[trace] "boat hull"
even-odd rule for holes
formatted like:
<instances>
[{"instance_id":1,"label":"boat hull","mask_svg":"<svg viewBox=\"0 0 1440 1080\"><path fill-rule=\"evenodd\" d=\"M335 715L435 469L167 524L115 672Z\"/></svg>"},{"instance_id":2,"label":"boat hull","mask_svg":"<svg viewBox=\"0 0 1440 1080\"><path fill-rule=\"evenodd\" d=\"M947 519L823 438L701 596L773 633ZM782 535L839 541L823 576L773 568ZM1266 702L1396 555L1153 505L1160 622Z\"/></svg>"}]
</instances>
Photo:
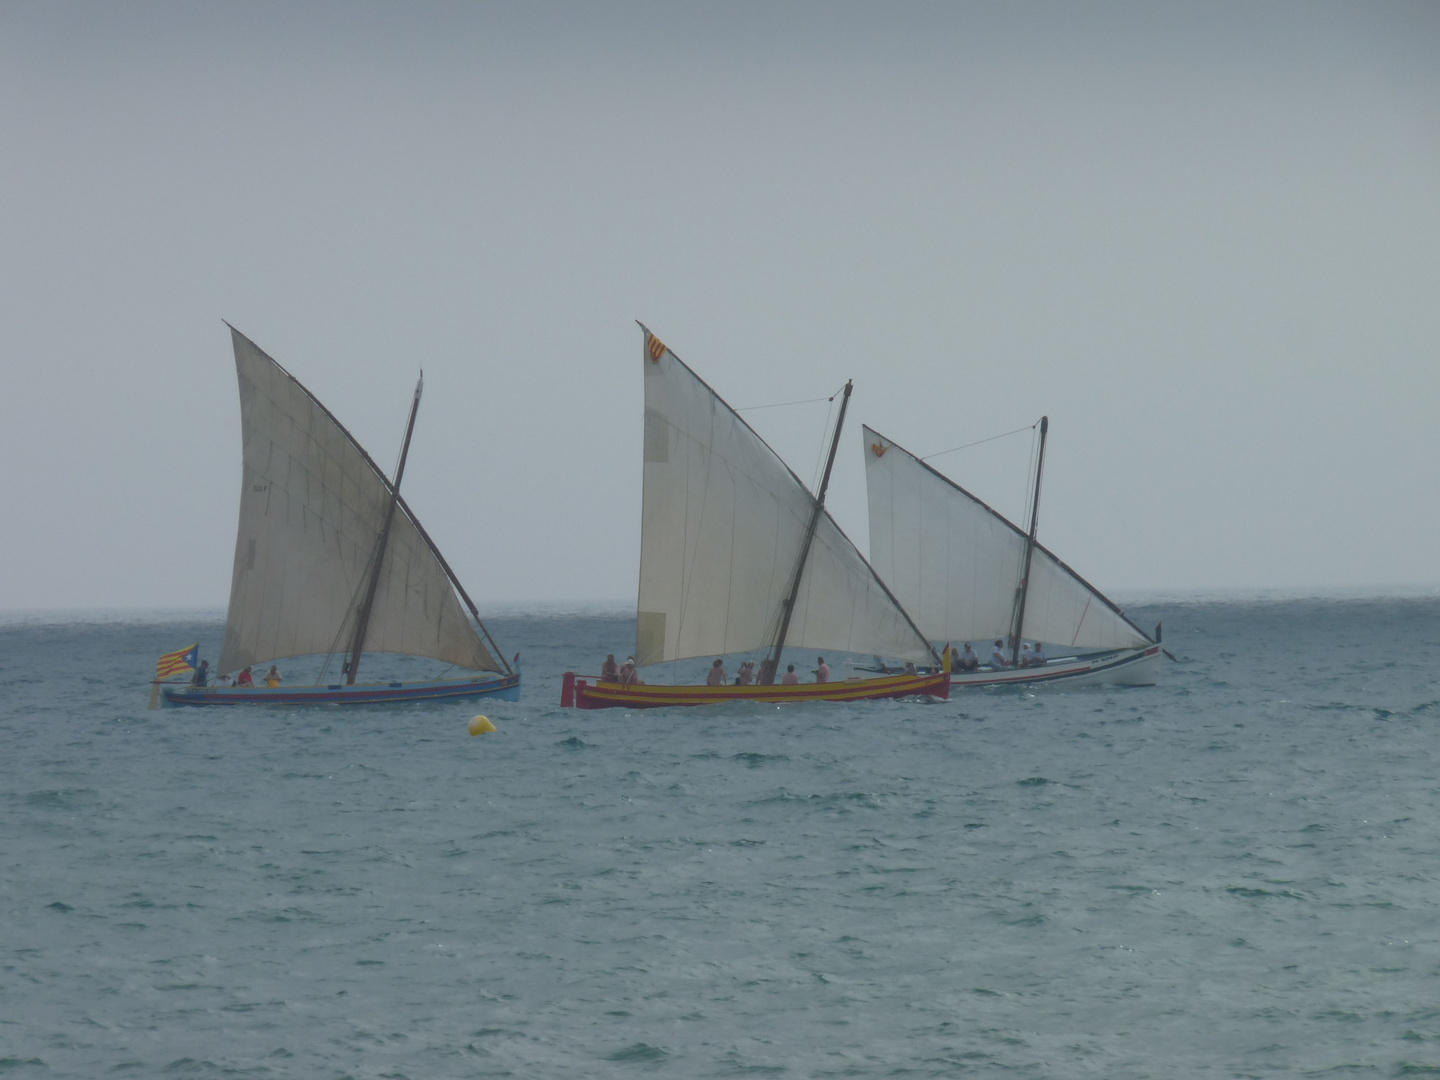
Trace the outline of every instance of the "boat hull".
<instances>
[{"instance_id":1,"label":"boat hull","mask_svg":"<svg viewBox=\"0 0 1440 1080\"><path fill-rule=\"evenodd\" d=\"M614 682L591 682L566 672L561 704L582 709L624 708L629 709L706 705L743 701L776 704L815 701L841 702L922 696L944 699L949 697L950 677L944 673L921 675L896 675L819 684L748 686L733 685L709 686L624 685Z\"/></svg>"},{"instance_id":2,"label":"boat hull","mask_svg":"<svg viewBox=\"0 0 1440 1080\"><path fill-rule=\"evenodd\" d=\"M164 687L162 691L165 704L170 706L313 705L355 705L437 701L482 696L492 696L514 701L519 699L520 675L516 673L508 676L441 680L418 683L360 684L352 686L341 684L283 687L198 687L186 686Z\"/></svg>"},{"instance_id":3,"label":"boat hull","mask_svg":"<svg viewBox=\"0 0 1440 1080\"><path fill-rule=\"evenodd\" d=\"M1123 650L1086 657L1051 661L1042 667L952 673L952 686L956 688L988 687L1010 685L1062 685L1068 687L1092 685L1118 685L1141 686L1155 685L1163 651L1158 644L1143 649Z\"/></svg>"}]
</instances>

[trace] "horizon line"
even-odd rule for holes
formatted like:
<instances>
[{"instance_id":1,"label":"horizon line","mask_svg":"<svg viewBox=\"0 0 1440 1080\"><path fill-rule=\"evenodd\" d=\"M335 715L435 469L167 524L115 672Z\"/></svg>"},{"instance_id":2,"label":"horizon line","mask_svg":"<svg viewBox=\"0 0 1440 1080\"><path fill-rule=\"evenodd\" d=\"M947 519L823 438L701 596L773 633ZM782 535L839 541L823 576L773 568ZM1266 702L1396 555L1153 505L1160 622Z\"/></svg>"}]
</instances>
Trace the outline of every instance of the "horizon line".
<instances>
[{"instance_id":1,"label":"horizon line","mask_svg":"<svg viewBox=\"0 0 1440 1080\"><path fill-rule=\"evenodd\" d=\"M1122 606L1145 606L1238 603L1273 603L1309 600L1353 601L1392 599L1440 599L1440 583L1309 586L1222 586L1120 589L1110 595ZM0 607L0 626L37 623L106 622L164 623L203 618L223 620L227 612L224 606L204 605L105 606L75 605L51 607ZM485 607L485 617L623 617L634 613L634 599L587 598L576 600L518 600L495 602Z\"/></svg>"}]
</instances>

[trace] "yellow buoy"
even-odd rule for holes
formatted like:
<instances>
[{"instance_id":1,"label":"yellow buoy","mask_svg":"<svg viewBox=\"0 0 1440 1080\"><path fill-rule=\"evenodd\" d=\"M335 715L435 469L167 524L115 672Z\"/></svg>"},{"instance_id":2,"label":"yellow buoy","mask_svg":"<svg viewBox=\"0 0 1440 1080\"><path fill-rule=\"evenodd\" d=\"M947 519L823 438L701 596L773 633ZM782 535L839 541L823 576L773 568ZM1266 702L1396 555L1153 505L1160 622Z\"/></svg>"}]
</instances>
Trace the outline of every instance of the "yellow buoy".
<instances>
[{"instance_id":1,"label":"yellow buoy","mask_svg":"<svg viewBox=\"0 0 1440 1080\"><path fill-rule=\"evenodd\" d=\"M476 736L483 733L492 733L496 731L494 724L485 715L477 715L469 722L468 729L470 736Z\"/></svg>"}]
</instances>

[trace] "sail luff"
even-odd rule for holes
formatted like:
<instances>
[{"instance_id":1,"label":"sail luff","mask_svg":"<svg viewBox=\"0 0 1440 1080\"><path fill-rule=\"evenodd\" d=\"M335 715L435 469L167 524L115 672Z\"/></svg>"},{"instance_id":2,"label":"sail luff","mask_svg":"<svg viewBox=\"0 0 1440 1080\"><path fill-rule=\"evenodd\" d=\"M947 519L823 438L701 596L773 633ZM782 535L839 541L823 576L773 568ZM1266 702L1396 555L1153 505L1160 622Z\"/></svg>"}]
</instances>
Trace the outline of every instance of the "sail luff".
<instances>
[{"instance_id":1,"label":"sail luff","mask_svg":"<svg viewBox=\"0 0 1440 1080\"><path fill-rule=\"evenodd\" d=\"M390 481L383 470L358 441L328 408L293 375L280 364L229 323L224 324L237 336L254 348L289 380L305 397L308 401L322 412L325 416L345 437L351 448L359 454L386 488L392 490Z\"/></svg>"}]
</instances>

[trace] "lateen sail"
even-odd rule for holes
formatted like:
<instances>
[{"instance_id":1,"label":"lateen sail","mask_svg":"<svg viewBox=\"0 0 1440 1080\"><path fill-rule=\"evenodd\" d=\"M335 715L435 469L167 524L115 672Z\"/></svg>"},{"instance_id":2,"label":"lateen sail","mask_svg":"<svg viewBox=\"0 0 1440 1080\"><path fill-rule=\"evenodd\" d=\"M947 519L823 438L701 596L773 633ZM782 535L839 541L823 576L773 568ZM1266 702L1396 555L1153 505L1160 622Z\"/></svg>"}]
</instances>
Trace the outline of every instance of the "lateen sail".
<instances>
[{"instance_id":1,"label":"lateen sail","mask_svg":"<svg viewBox=\"0 0 1440 1080\"><path fill-rule=\"evenodd\" d=\"M994 510L895 443L865 426L863 431L868 497L872 564L927 635L938 641L987 641L1010 635L1027 538L1024 532ZM1148 636L1126 618L1118 608L1040 544L1035 545L1023 627L1024 637L1067 647L1091 649L1138 648L1151 642Z\"/></svg>"},{"instance_id":2,"label":"lateen sail","mask_svg":"<svg viewBox=\"0 0 1440 1080\"><path fill-rule=\"evenodd\" d=\"M647 331L644 350L645 394L642 535L636 657L639 664L764 649L772 644L814 505L814 498L768 445L688 367ZM925 661L933 657L929 645L827 512L818 524L786 639L786 647L859 653Z\"/></svg>"},{"instance_id":3,"label":"lateen sail","mask_svg":"<svg viewBox=\"0 0 1440 1080\"><path fill-rule=\"evenodd\" d=\"M274 360L232 327L241 402L243 481L231 596L218 670L227 672L289 656L343 652L353 631L356 606L391 500L391 486L373 461L317 400ZM500 671L461 606L445 570L402 504L393 521L364 646L365 650L430 657L474 670Z\"/></svg>"}]
</instances>

